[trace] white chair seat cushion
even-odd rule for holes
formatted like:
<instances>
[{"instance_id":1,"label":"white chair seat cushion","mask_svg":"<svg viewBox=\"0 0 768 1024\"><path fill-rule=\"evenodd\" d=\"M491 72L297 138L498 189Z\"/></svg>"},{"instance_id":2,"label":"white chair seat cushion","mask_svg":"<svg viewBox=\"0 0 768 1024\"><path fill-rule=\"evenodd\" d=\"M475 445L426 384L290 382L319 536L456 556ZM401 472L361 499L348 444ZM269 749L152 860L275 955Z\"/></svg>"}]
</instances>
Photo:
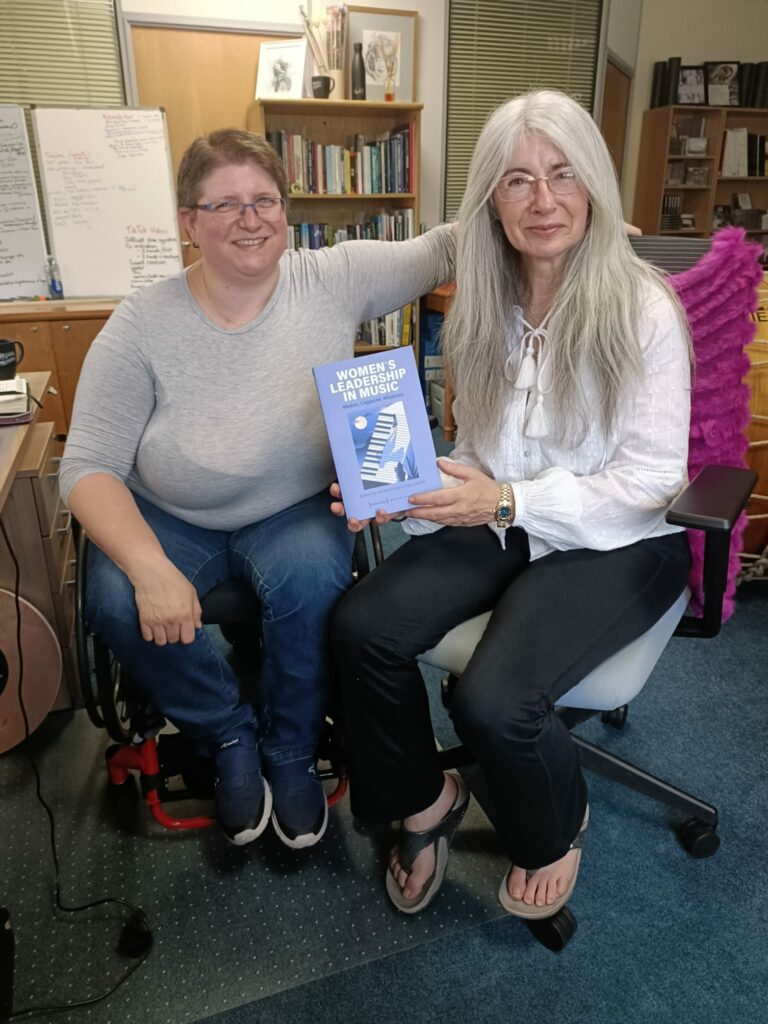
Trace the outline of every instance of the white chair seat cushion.
<instances>
[{"instance_id":1,"label":"white chair seat cushion","mask_svg":"<svg viewBox=\"0 0 768 1024\"><path fill-rule=\"evenodd\" d=\"M686 610L690 595L687 588L672 606L649 630L607 659L556 702L560 706L602 711L612 710L631 701L642 688ZM492 615L488 612L465 621L446 634L439 644L419 657L420 661L456 675L462 674Z\"/></svg>"}]
</instances>

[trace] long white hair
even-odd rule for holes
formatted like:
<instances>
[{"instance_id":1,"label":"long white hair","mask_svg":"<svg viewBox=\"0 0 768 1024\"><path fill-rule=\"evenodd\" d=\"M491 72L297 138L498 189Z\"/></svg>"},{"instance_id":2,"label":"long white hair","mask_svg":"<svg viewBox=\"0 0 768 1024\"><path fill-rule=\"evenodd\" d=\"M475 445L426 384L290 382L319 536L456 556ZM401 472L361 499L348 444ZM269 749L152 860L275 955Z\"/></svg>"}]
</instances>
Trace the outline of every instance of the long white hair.
<instances>
[{"instance_id":1,"label":"long white hair","mask_svg":"<svg viewBox=\"0 0 768 1024\"><path fill-rule=\"evenodd\" d=\"M586 233L570 252L551 309L548 329L551 340L548 362L555 438L574 444L583 437L590 417L581 383L586 370L592 374L600 396L600 416L605 431L610 430L622 391L642 373L642 355L638 331L638 312L649 282L665 290L679 310L677 299L660 274L635 255L625 233L617 179L607 148L590 114L565 94L541 89L505 103L491 114L477 142L460 211L456 274L457 292L443 329L442 342L447 371L460 401L460 429L477 445L494 442L501 427L508 388L512 387L503 370L508 353L506 333L514 305L525 307L529 289L519 252L510 245L494 209L493 192L509 166L514 149L528 136L541 135L559 149L585 185L590 209Z\"/></svg>"}]
</instances>

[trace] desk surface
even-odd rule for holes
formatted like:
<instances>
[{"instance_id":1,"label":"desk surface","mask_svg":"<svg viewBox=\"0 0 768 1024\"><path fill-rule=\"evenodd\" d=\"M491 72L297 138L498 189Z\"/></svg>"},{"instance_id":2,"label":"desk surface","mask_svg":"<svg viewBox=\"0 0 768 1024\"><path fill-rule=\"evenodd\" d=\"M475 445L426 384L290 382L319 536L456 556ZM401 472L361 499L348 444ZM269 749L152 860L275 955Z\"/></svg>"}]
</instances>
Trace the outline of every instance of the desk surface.
<instances>
[{"instance_id":1,"label":"desk surface","mask_svg":"<svg viewBox=\"0 0 768 1024\"><path fill-rule=\"evenodd\" d=\"M0 514L8 493L13 484L17 467L19 463L30 426L37 418L39 407L35 405L32 420L26 424L0 426ZM41 402L50 378L50 371L31 371L23 375L28 381L31 394Z\"/></svg>"}]
</instances>

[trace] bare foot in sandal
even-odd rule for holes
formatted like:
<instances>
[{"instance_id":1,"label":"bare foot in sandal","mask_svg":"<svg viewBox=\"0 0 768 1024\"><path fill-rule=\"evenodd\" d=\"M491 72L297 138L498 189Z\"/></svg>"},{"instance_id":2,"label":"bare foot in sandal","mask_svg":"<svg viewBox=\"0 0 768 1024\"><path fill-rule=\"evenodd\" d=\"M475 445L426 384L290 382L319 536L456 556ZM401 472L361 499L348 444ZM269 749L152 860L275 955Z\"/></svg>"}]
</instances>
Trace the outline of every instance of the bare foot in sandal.
<instances>
[{"instance_id":1,"label":"bare foot in sandal","mask_svg":"<svg viewBox=\"0 0 768 1024\"><path fill-rule=\"evenodd\" d=\"M575 884L580 864L583 843L589 819L589 808L587 807L581 827L570 848L563 857L552 863L531 871L512 864L502 881L499 892L499 900L507 911L518 916L531 919L548 917L557 913L570 897Z\"/></svg>"},{"instance_id":2,"label":"bare foot in sandal","mask_svg":"<svg viewBox=\"0 0 768 1024\"><path fill-rule=\"evenodd\" d=\"M529 878L525 869L513 865L507 877L507 889L512 899L522 901L528 905L549 906L555 903L568 889L578 868L578 850L569 850L562 858L535 871Z\"/></svg>"},{"instance_id":3,"label":"bare foot in sandal","mask_svg":"<svg viewBox=\"0 0 768 1024\"><path fill-rule=\"evenodd\" d=\"M409 873L399 862L399 846L395 845L391 852L389 866L390 872L400 887L405 898L412 899L418 895L435 871L435 851L433 846L429 846L417 856ZM457 782L454 776L446 773L441 793L436 801L422 812L403 819L403 827L409 832L423 832L438 824L453 806L458 790Z\"/></svg>"},{"instance_id":4,"label":"bare foot in sandal","mask_svg":"<svg viewBox=\"0 0 768 1024\"><path fill-rule=\"evenodd\" d=\"M401 822L398 844L392 852L385 880L386 891L390 900L399 911L410 914L418 913L428 906L440 890L446 873L451 843L468 807L470 796L466 783L457 775L447 774L439 797L431 806Z\"/></svg>"}]
</instances>

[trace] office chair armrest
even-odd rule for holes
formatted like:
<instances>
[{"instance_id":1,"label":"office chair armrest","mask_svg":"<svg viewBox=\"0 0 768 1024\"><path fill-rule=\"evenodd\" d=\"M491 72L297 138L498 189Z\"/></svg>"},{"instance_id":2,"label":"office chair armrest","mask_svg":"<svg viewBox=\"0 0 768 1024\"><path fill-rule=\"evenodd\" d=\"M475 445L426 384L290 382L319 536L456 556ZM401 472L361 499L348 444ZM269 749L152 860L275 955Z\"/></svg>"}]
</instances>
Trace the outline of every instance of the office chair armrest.
<instances>
[{"instance_id":1,"label":"office chair armrest","mask_svg":"<svg viewBox=\"0 0 768 1024\"><path fill-rule=\"evenodd\" d=\"M757 473L749 469L727 466L709 465L701 471L672 504L666 516L666 521L671 524L709 531L731 531L744 507L758 479Z\"/></svg>"},{"instance_id":2,"label":"office chair armrest","mask_svg":"<svg viewBox=\"0 0 768 1024\"><path fill-rule=\"evenodd\" d=\"M722 622L722 605L727 583L731 533L758 479L756 472L745 468L711 465L704 468L674 502L667 513L666 521L672 524L706 531L703 570L703 585L704 605L702 617L685 615L674 633L678 636L713 637L719 633Z\"/></svg>"}]
</instances>

